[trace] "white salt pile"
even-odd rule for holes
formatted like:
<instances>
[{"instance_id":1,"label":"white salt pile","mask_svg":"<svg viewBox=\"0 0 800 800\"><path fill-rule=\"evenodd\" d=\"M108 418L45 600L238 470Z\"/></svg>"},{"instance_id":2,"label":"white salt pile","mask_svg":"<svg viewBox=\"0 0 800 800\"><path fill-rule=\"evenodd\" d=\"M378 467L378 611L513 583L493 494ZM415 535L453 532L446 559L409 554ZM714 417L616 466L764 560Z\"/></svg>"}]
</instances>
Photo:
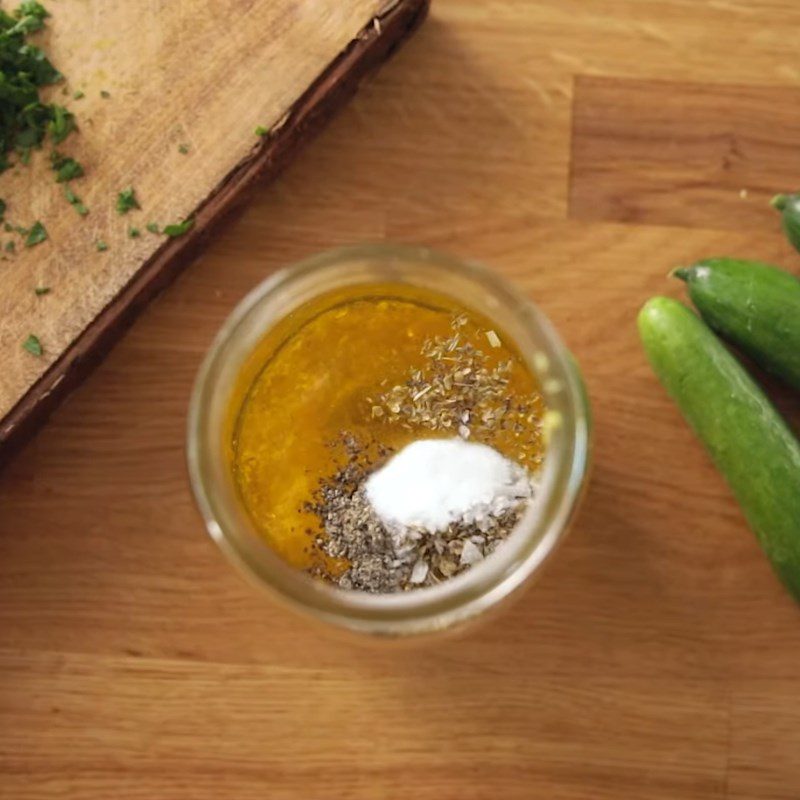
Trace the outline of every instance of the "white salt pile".
<instances>
[{"instance_id":1,"label":"white salt pile","mask_svg":"<svg viewBox=\"0 0 800 800\"><path fill-rule=\"evenodd\" d=\"M521 518L535 490L530 473L489 446L458 439L419 440L403 448L380 469L370 474L355 460L321 486L314 509L321 518L324 532L316 542L324 554L349 562L349 568L334 578L339 587L376 593L386 593L436 585L464 572L502 546Z\"/></svg>"},{"instance_id":2,"label":"white salt pile","mask_svg":"<svg viewBox=\"0 0 800 800\"><path fill-rule=\"evenodd\" d=\"M371 475L366 483L366 495L372 507L389 531L396 535L412 529L434 533L445 530L453 524L473 525L482 530L494 519L533 496L533 486L527 471L489 446L455 438L422 440L411 443L398 453L381 469Z\"/></svg>"}]
</instances>

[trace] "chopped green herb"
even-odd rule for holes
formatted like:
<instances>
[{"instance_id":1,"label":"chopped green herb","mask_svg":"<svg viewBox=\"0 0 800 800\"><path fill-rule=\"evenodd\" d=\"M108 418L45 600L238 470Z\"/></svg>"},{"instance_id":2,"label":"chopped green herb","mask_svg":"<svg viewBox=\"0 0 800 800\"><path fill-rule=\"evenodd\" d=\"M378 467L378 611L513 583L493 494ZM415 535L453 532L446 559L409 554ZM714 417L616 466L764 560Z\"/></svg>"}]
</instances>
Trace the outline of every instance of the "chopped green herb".
<instances>
[{"instance_id":1,"label":"chopped green herb","mask_svg":"<svg viewBox=\"0 0 800 800\"><path fill-rule=\"evenodd\" d=\"M260 137L264 137L265 136L269 133L269 130L263 126L258 125L255 130L255 135Z\"/></svg>"},{"instance_id":2,"label":"chopped green herb","mask_svg":"<svg viewBox=\"0 0 800 800\"><path fill-rule=\"evenodd\" d=\"M44 241L48 238L47 232L42 222L36 221L27 233L27 237L25 241L25 246L30 248Z\"/></svg>"},{"instance_id":3,"label":"chopped green herb","mask_svg":"<svg viewBox=\"0 0 800 800\"><path fill-rule=\"evenodd\" d=\"M6 252L14 253L16 250L16 246L15 241L11 240L7 242L6 243L4 248Z\"/></svg>"},{"instance_id":4,"label":"chopped green herb","mask_svg":"<svg viewBox=\"0 0 800 800\"><path fill-rule=\"evenodd\" d=\"M7 206L4 200L0 199L0 220L4 216Z\"/></svg>"},{"instance_id":5,"label":"chopped green herb","mask_svg":"<svg viewBox=\"0 0 800 800\"><path fill-rule=\"evenodd\" d=\"M20 162L24 165L29 165L30 161L31 151L31 147L25 147L20 150Z\"/></svg>"},{"instance_id":6,"label":"chopped green herb","mask_svg":"<svg viewBox=\"0 0 800 800\"><path fill-rule=\"evenodd\" d=\"M14 14L15 19L21 20L28 15L38 19L40 23L50 15L42 5L34 0L24 0ZM32 27L28 29L32 31L41 29L41 24L37 27Z\"/></svg>"},{"instance_id":7,"label":"chopped green herb","mask_svg":"<svg viewBox=\"0 0 800 800\"><path fill-rule=\"evenodd\" d=\"M185 155L189 153L189 147L187 144L183 143L178 145L178 152Z\"/></svg>"},{"instance_id":8,"label":"chopped green herb","mask_svg":"<svg viewBox=\"0 0 800 800\"><path fill-rule=\"evenodd\" d=\"M52 170L56 171L56 181L60 183L76 179L84 175L84 170L80 163L71 158L54 151L50 154Z\"/></svg>"},{"instance_id":9,"label":"chopped green herb","mask_svg":"<svg viewBox=\"0 0 800 800\"><path fill-rule=\"evenodd\" d=\"M194 225L194 220L190 218L180 223L171 224L164 227L163 233L170 237L178 237L183 235L189 231Z\"/></svg>"},{"instance_id":10,"label":"chopped green herb","mask_svg":"<svg viewBox=\"0 0 800 800\"><path fill-rule=\"evenodd\" d=\"M135 191L132 187L120 192L117 199L116 209L119 214L126 214L133 209L138 209L141 207L135 195Z\"/></svg>"},{"instance_id":11,"label":"chopped green herb","mask_svg":"<svg viewBox=\"0 0 800 800\"><path fill-rule=\"evenodd\" d=\"M39 286L34 289L35 294L38 296L43 296L49 294L51 290L50 287L44 286Z\"/></svg>"},{"instance_id":12,"label":"chopped green herb","mask_svg":"<svg viewBox=\"0 0 800 800\"><path fill-rule=\"evenodd\" d=\"M88 209L82 202L78 196L74 193L68 184L64 184L64 191L67 201L71 204L78 214L84 216L88 214Z\"/></svg>"},{"instance_id":13,"label":"chopped green herb","mask_svg":"<svg viewBox=\"0 0 800 800\"><path fill-rule=\"evenodd\" d=\"M128 233L129 237L132 238L136 238L140 237L140 229L135 227L130 227Z\"/></svg>"},{"instance_id":14,"label":"chopped green herb","mask_svg":"<svg viewBox=\"0 0 800 800\"><path fill-rule=\"evenodd\" d=\"M59 144L73 131L77 129L74 115L62 106L57 106L53 105L53 118L48 124L48 131L54 144Z\"/></svg>"},{"instance_id":15,"label":"chopped green herb","mask_svg":"<svg viewBox=\"0 0 800 800\"><path fill-rule=\"evenodd\" d=\"M101 90L100 92L100 96L104 99L108 99L112 96L111 95L107 90Z\"/></svg>"},{"instance_id":16,"label":"chopped green herb","mask_svg":"<svg viewBox=\"0 0 800 800\"><path fill-rule=\"evenodd\" d=\"M146 224L146 229L150 232L155 234L159 234L161 232L158 224L154 222L150 222Z\"/></svg>"},{"instance_id":17,"label":"chopped green herb","mask_svg":"<svg viewBox=\"0 0 800 800\"><path fill-rule=\"evenodd\" d=\"M40 147L52 123L63 132L63 126L68 124L56 105L43 103L39 94L40 88L57 82L63 78L40 48L27 41L29 35L42 29L49 14L40 3L26 0L11 14L0 9L0 171L11 165L5 155L11 151L19 152L23 164L28 162L31 147Z\"/></svg>"},{"instance_id":18,"label":"chopped green herb","mask_svg":"<svg viewBox=\"0 0 800 800\"><path fill-rule=\"evenodd\" d=\"M85 97L85 93L80 90L76 90L73 95L73 99L77 100L82 99Z\"/></svg>"},{"instance_id":19,"label":"chopped green herb","mask_svg":"<svg viewBox=\"0 0 800 800\"><path fill-rule=\"evenodd\" d=\"M23 236L27 236L30 229L24 227L19 225L12 225L11 230Z\"/></svg>"},{"instance_id":20,"label":"chopped green herb","mask_svg":"<svg viewBox=\"0 0 800 800\"><path fill-rule=\"evenodd\" d=\"M38 337L31 333L23 343L22 347L28 352L35 356L40 357L43 353L43 348Z\"/></svg>"},{"instance_id":21,"label":"chopped green herb","mask_svg":"<svg viewBox=\"0 0 800 800\"><path fill-rule=\"evenodd\" d=\"M10 223L8 222L4 222L3 228L5 232L9 233L15 231L15 227Z\"/></svg>"},{"instance_id":22,"label":"chopped green herb","mask_svg":"<svg viewBox=\"0 0 800 800\"><path fill-rule=\"evenodd\" d=\"M103 240L96 240L96 247L97 251L101 252L105 251L109 249L109 245Z\"/></svg>"}]
</instances>

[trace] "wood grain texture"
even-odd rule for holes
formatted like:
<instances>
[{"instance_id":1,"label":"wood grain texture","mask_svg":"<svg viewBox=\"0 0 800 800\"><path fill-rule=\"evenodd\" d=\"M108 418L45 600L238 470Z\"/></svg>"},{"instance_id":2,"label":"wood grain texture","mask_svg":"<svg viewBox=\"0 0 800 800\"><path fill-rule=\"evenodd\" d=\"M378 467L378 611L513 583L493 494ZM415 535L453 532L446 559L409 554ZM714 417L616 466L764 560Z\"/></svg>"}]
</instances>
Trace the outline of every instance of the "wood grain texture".
<instances>
[{"instance_id":1,"label":"wood grain texture","mask_svg":"<svg viewBox=\"0 0 800 800\"><path fill-rule=\"evenodd\" d=\"M81 138L72 136L64 147L84 165L88 175L73 184L92 211L81 223L49 171L49 159L39 152L29 168L15 170L0 179L1 194L9 200L9 218L30 225L33 218L45 219L50 239L32 251L21 247L0 272L0 345L4 366L0 376L0 455L6 454L38 424L110 346L147 300L168 282L224 214L245 197L255 180L277 174L291 155L355 89L360 79L385 58L423 17L428 0L353 0L347 3L213 3L154 4L148 9L62 3L44 43L73 87L80 87L86 96L72 104L81 121ZM159 226L191 217L195 225L189 234L176 240L146 232L146 222L156 221ZM119 190L134 185L142 209L120 217L114 206ZM44 358L34 358L20 346L32 331L43 342ZM93 37L78 36L77 29L91 22ZM52 289L44 300L33 293L34 285ZM188 68L202 51L203 69ZM127 233L134 224L143 234L135 239ZM270 131L269 136L256 136L257 127ZM105 242L109 249L98 253L98 241Z\"/></svg>"},{"instance_id":2,"label":"wood grain texture","mask_svg":"<svg viewBox=\"0 0 800 800\"><path fill-rule=\"evenodd\" d=\"M800 88L681 83L649 80L583 77L576 79L573 120L570 196L570 217L582 219L730 229L766 227L776 214L767 201L786 186L787 176L800 175Z\"/></svg>"},{"instance_id":3,"label":"wood grain texture","mask_svg":"<svg viewBox=\"0 0 800 800\"><path fill-rule=\"evenodd\" d=\"M800 81L795 41L800 8L788 0L691 3L684 0L436 0L431 19L276 183L255 195L254 201L147 311L117 348L0 476L0 796L9 800L270 798L522 800L798 800L800 796L800 612L777 583L725 486L646 366L635 332L635 312L650 294L683 292L664 277L675 264L722 251L800 265L770 215L734 230L686 219L677 226L568 217L574 76L736 86L795 91ZM196 368L216 329L240 297L274 270L322 248L380 238L423 242L486 262L515 281L550 315L583 366L594 407L596 444L593 480L571 537L541 580L520 603L484 630L434 649L375 651L330 639L267 601L236 576L204 534L186 485L183 450L186 402ZM776 391L785 411L800 423L798 396ZM800 182L787 166L786 186Z\"/></svg>"}]
</instances>

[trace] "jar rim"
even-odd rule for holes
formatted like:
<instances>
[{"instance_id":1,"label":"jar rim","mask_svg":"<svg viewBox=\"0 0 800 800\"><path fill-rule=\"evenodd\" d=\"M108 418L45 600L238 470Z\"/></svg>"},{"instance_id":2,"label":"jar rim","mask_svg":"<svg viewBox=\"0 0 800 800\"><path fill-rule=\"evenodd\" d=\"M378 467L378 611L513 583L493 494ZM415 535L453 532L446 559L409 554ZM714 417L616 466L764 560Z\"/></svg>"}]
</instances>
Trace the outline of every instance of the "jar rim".
<instances>
[{"instance_id":1,"label":"jar rim","mask_svg":"<svg viewBox=\"0 0 800 800\"><path fill-rule=\"evenodd\" d=\"M537 573L563 539L584 485L590 453L590 416L588 400L577 366L547 317L509 282L476 262L462 261L427 248L402 245L374 244L339 248L321 253L272 274L240 301L220 328L199 370L191 396L187 424L187 462L191 486L207 530L223 551L249 578L295 608L349 630L393 636L428 632L459 624L491 608ZM233 474L224 462L220 412L231 402L220 387L231 386L246 356L271 327L301 305L344 284L365 285L397 281L414 285L444 279L447 284L434 290L484 314L510 335L528 366L540 380L546 406L563 408L567 424L556 430L547 447L536 496L503 546L467 571L437 585L394 594L376 594L342 589L321 581L289 565L260 536L232 488ZM553 381L545 381L532 362L535 352L542 355ZM485 302L479 308L450 289L473 292ZM294 292L293 307L287 308L285 294ZM351 273L346 276L336 274L349 265Z\"/></svg>"}]
</instances>

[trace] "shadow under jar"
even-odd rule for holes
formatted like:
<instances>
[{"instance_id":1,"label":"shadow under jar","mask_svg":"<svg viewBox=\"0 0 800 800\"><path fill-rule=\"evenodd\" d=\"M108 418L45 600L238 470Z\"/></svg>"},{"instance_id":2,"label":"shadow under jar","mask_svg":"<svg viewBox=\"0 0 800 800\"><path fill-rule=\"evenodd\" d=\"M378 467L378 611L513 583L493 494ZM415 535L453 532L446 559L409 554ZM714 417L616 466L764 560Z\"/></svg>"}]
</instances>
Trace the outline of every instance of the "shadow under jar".
<instances>
[{"instance_id":1,"label":"shadow under jar","mask_svg":"<svg viewBox=\"0 0 800 800\"><path fill-rule=\"evenodd\" d=\"M187 457L192 488L209 533L226 555L259 585L290 606L315 619L352 632L390 639L448 632L489 615L530 583L565 535L587 479L590 445L590 412L584 386L576 363L544 316L508 283L479 265L453 259L423 248L374 245L341 249L320 255L277 273L260 285L238 305L218 334L200 370L191 399L188 423ZM545 442L536 474L536 492L511 533L492 553L460 574L434 585L385 595L348 590L310 575L302 560L314 547L314 533L309 531L303 548L289 546L298 536L283 538L281 529L269 536L269 524L249 507L237 469L239 439L246 402L267 364L289 348L299 333L316 318L360 299L437 304L437 297L443 308L466 309L510 345L520 368L535 377L547 419ZM266 486L272 476L298 476L274 503L297 502L291 495L296 483L306 493L302 475L310 471L296 453L264 477ZM313 390L313 369L297 376L302 392ZM302 421L288 413L282 429L293 434ZM275 435L264 444L280 455L284 437Z\"/></svg>"}]
</instances>

